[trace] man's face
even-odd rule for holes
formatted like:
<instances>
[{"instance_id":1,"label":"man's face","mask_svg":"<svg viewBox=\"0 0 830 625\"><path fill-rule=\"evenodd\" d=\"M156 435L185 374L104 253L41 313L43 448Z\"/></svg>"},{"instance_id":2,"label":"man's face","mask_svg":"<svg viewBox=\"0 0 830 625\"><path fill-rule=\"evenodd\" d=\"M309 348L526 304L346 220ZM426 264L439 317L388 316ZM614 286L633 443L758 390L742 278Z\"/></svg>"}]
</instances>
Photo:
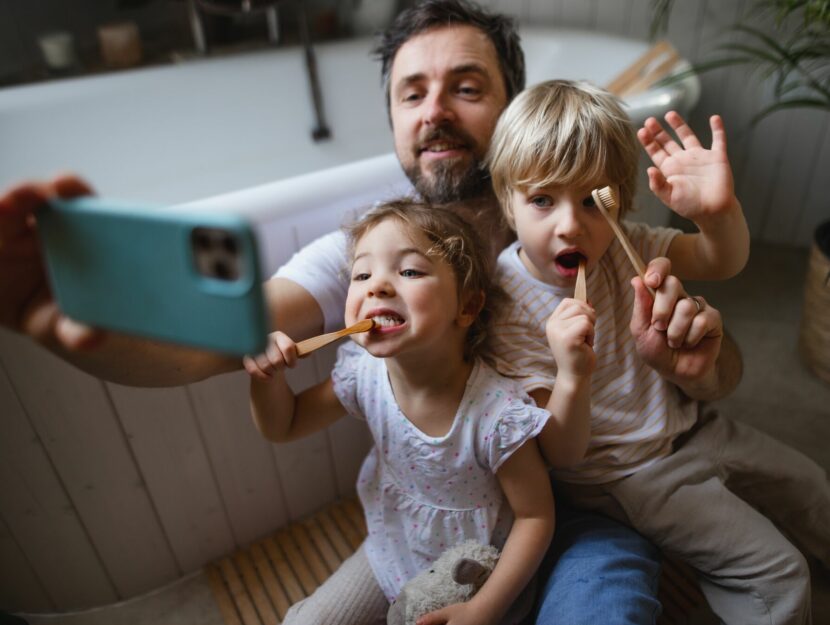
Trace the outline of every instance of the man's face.
<instances>
[{"instance_id":1,"label":"man's face","mask_svg":"<svg viewBox=\"0 0 830 625\"><path fill-rule=\"evenodd\" d=\"M506 91L495 48L487 36L475 27L464 25L435 28L413 37L400 47L395 57L390 73L390 108L396 153L407 175L426 200L438 203L470 199L489 193L491 189L489 175L482 166L496 122L507 103Z\"/></svg>"}]
</instances>

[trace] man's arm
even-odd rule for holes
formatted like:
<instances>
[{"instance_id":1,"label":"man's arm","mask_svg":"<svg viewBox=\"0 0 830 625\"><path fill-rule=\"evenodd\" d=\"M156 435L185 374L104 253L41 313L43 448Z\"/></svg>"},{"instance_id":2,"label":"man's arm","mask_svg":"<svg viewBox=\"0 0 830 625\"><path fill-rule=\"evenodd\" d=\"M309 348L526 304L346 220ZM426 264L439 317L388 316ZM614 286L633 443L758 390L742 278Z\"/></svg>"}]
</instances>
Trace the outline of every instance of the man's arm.
<instances>
[{"instance_id":1,"label":"man's arm","mask_svg":"<svg viewBox=\"0 0 830 625\"><path fill-rule=\"evenodd\" d=\"M33 339L69 363L98 378L132 386L174 386L193 382L241 368L241 358L98 330L78 323L62 315L50 293L35 222L37 210L53 197L68 198L91 194L92 190L85 182L73 176L63 176L47 183L30 183L19 185L0 194L0 324ZM289 280L273 279L264 284L264 290L272 326L301 339L323 331L323 314L317 302L306 289Z\"/></svg>"}]
</instances>

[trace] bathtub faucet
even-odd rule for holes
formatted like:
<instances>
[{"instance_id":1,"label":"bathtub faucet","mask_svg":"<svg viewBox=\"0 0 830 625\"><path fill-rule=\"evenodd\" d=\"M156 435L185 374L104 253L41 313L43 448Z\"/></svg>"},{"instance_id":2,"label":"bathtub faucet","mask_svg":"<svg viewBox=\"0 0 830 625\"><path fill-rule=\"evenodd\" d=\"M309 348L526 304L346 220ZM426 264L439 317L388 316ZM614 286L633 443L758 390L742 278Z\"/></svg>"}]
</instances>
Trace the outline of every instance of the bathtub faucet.
<instances>
[{"instance_id":1,"label":"bathtub faucet","mask_svg":"<svg viewBox=\"0 0 830 625\"><path fill-rule=\"evenodd\" d=\"M188 0L188 10L195 46L198 53L204 56L210 52L201 17L201 11L214 14L229 16L244 14L264 13L267 21L269 42L275 45L279 43L279 35L277 5L283 0ZM305 65L314 111L315 120L311 135L315 142L330 138L331 132L325 120L321 90L317 71L316 60L312 45L311 35L308 25L307 14L304 0L297 0L299 32L304 50Z\"/></svg>"}]
</instances>

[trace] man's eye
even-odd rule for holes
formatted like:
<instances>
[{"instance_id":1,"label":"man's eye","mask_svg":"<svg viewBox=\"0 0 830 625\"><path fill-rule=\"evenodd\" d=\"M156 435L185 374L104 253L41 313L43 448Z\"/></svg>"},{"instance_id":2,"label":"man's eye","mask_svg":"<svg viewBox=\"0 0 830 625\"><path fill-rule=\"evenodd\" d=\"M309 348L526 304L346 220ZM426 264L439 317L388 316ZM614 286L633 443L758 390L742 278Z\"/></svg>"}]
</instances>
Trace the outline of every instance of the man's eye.
<instances>
[{"instance_id":1,"label":"man's eye","mask_svg":"<svg viewBox=\"0 0 830 625\"><path fill-rule=\"evenodd\" d=\"M423 272L413 269L405 269L400 272L401 276L408 278L413 278L418 277L424 275Z\"/></svg>"},{"instance_id":2,"label":"man's eye","mask_svg":"<svg viewBox=\"0 0 830 625\"><path fill-rule=\"evenodd\" d=\"M476 96L480 94L480 90L478 88L471 86L461 86L458 90L461 94L469 96Z\"/></svg>"},{"instance_id":3,"label":"man's eye","mask_svg":"<svg viewBox=\"0 0 830 625\"><path fill-rule=\"evenodd\" d=\"M596 204L592 195L589 195L582 200L582 205L585 207L594 207L597 205Z\"/></svg>"},{"instance_id":4,"label":"man's eye","mask_svg":"<svg viewBox=\"0 0 830 625\"><path fill-rule=\"evenodd\" d=\"M417 92L407 92L402 95L401 100L404 102L415 102L421 98L421 94Z\"/></svg>"}]
</instances>

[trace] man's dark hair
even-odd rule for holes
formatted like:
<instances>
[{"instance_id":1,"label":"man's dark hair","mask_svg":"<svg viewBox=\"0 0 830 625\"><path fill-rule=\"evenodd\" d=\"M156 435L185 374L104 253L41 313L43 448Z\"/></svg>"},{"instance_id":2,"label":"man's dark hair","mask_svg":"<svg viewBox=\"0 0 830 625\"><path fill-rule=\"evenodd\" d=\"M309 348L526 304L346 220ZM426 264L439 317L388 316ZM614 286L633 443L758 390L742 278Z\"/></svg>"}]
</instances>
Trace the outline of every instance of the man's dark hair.
<instances>
[{"instance_id":1,"label":"man's dark hair","mask_svg":"<svg viewBox=\"0 0 830 625\"><path fill-rule=\"evenodd\" d=\"M390 73L395 56L402 45L415 36L436 27L459 25L467 25L475 27L485 33L494 45L498 57L508 102L525 87L525 69L524 56L513 19L504 15L487 12L477 5L465 0L424 0L401 12L390 27L383 33L373 51L374 56L382 62L382 82L386 95L387 109L390 103Z\"/></svg>"}]
</instances>

